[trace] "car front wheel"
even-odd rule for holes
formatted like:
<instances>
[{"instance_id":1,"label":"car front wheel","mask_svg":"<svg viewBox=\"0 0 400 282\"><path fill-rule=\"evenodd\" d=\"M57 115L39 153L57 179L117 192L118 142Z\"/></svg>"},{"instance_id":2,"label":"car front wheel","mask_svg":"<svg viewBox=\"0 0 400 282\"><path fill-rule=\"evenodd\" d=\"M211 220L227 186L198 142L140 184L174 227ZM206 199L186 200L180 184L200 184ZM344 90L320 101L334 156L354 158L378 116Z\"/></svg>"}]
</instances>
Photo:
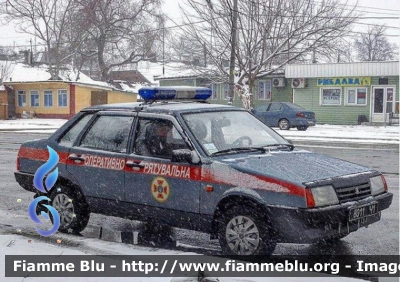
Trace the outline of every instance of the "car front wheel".
<instances>
[{"instance_id":1,"label":"car front wheel","mask_svg":"<svg viewBox=\"0 0 400 282\"><path fill-rule=\"evenodd\" d=\"M78 233L85 229L88 223L90 217L90 213L88 205L80 194L69 188L57 186L54 190L50 197L52 206L56 209L60 217L60 226L58 231L63 232L67 232L70 228L74 233Z\"/></svg>"},{"instance_id":2,"label":"car front wheel","mask_svg":"<svg viewBox=\"0 0 400 282\"><path fill-rule=\"evenodd\" d=\"M276 241L272 238L265 222L265 218L262 220L255 209L247 206L236 206L227 211L222 217L219 226L219 240L223 253L230 255L265 255L272 254L276 246Z\"/></svg>"},{"instance_id":3,"label":"car front wheel","mask_svg":"<svg viewBox=\"0 0 400 282\"><path fill-rule=\"evenodd\" d=\"M280 120L278 125L281 130L289 130L290 128L290 124L288 120L286 119L282 119Z\"/></svg>"}]
</instances>

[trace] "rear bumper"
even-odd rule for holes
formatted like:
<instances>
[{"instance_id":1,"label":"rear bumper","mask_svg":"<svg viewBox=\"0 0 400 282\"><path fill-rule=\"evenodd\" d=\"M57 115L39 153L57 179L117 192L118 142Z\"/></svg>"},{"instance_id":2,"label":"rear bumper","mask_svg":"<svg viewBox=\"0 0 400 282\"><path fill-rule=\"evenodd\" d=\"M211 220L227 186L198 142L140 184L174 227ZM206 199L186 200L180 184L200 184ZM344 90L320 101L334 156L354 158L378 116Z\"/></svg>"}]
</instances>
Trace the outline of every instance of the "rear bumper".
<instances>
[{"instance_id":1,"label":"rear bumper","mask_svg":"<svg viewBox=\"0 0 400 282\"><path fill-rule=\"evenodd\" d=\"M381 211L389 208L392 202L393 194L389 193L385 193L371 198L362 200L355 204L351 205L346 204L329 207L310 209L296 209L269 207L268 208L271 213L272 226L277 232L279 242L292 243L314 243L322 239L326 239L344 236L359 229L380 220ZM373 202L378 202L378 212L371 216L366 217L362 221L349 221L349 209Z\"/></svg>"},{"instance_id":2,"label":"rear bumper","mask_svg":"<svg viewBox=\"0 0 400 282\"><path fill-rule=\"evenodd\" d=\"M315 126L316 124L316 120L314 119L298 118L294 120L296 121L292 124L292 127L303 126Z\"/></svg>"},{"instance_id":3,"label":"rear bumper","mask_svg":"<svg viewBox=\"0 0 400 282\"><path fill-rule=\"evenodd\" d=\"M33 192L37 192L37 191L33 184L34 175L29 173L19 172L14 172L15 178L21 187L28 191Z\"/></svg>"}]
</instances>

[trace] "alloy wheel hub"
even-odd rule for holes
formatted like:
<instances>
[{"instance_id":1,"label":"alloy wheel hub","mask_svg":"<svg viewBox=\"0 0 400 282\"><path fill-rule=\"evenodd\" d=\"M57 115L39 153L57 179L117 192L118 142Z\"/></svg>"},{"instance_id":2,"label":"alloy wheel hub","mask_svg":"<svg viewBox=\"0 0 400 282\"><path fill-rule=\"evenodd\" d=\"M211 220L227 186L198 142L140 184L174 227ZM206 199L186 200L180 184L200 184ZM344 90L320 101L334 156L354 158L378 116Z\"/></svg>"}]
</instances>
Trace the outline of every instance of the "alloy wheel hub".
<instances>
[{"instance_id":1,"label":"alloy wheel hub","mask_svg":"<svg viewBox=\"0 0 400 282\"><path fill-rule=\"evenodd\" d=\"M236 216L227 224L226 231L226 240L230 249L234 254L241 255L250 255L256 252L259 246L260 242L259 231L256 225L253 220L248 217L244 216Z\"/></svg>"}]
</instances>

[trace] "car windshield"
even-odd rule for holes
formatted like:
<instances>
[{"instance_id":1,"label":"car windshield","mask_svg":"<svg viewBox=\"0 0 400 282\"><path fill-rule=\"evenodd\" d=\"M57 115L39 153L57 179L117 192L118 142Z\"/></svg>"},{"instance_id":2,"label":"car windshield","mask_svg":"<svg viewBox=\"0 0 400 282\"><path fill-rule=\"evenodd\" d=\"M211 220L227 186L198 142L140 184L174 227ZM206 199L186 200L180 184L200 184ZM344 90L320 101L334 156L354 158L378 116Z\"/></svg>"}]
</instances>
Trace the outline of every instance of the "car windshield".
<instances>
[{"instance_id":1,"label":"car windshield","mask_svg":"<svg viewBox=\"0 0 400 282\"><path fill-rule=\"evenodd\" d=\"M183 114L183 117L187 125L199 143L208 155L215 155L221 153L243 152L247 149L252 150L263 150L264 147L270 147L273 145L280 148L293 146L286 140L247 111L213 111L211 112Z\"/></svg>"},{"instance_id":2,"label":"car windshield","mask_svg":"<svg viewBox=\"0 0 400 282\"><path fill-rule=\"evenodd\" d=\"M290 103L285 104L290 108L296 110L305 110L304 108L296 104Z\"/></svg>"}]
</instances>

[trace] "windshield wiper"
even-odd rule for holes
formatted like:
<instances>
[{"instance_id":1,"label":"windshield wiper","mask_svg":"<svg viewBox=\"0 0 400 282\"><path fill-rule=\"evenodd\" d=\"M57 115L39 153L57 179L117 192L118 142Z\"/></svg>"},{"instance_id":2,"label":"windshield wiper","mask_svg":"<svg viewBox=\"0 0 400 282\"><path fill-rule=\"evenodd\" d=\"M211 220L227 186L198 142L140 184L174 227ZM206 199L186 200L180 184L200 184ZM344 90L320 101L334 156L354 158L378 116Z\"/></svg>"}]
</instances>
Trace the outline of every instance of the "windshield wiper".
<instances>
[{"instance_id":1,"label":"windshield wiper","mask_svg":"<svg viewBox=\"0 0 400 282\"><path fill-rule=\"evenodd\" d=\"M227 153L234 153L244 151L262 151L264 154L266 151L267 150L263 147L233 147L235 148L231 148L219 151L211 154L211 156L214 156Z\"/></svg>"},{"instance_id":2,"label":"windshield wiper","mask_svg":"<svg viewBox=\"0 0 400 282\"><path fill-rule=\"evenodd\" d=\"M280 143L276 144L270 144L263 147L288 147L290 150L291 152L294 148L294 145L290 144L283 144Z\"/></svg>"}]
</instances>

